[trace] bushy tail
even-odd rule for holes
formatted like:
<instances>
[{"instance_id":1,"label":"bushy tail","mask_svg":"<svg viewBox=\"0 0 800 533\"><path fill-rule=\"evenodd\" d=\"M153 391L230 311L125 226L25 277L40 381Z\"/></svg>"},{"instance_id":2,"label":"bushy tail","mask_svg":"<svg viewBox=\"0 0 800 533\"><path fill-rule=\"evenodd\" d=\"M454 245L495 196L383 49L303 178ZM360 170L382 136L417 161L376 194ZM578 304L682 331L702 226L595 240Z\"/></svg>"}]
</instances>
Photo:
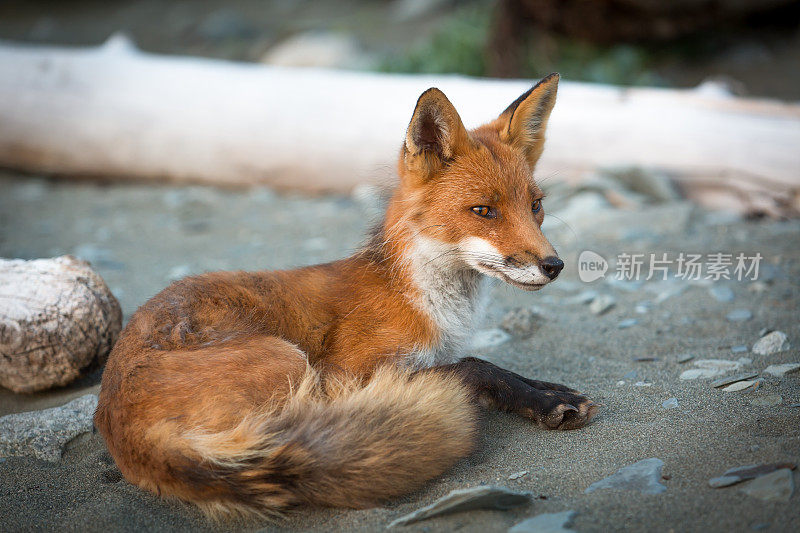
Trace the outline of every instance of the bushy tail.
<instances>
[{"instance_id":1,"label":"bushy tail","mask_svg":"<svg viewBox=\"0 0 800 533\"><path fill-rule=\"evenodd\" d=\"M177 440L169 437L170 447L173 493L198 505L210 515L242 514L275 515L301 504L353 507L367 507L412 490L445 471L472 450L476 429L476 417L468 392L458 378L435 373L413 375L387 367L379 369L366 386L355 381L326 383L324 393L316 374L310 369L288 401L268 412L247 415L235 428L221 432L183 431ZM163 426L156 434L164 436Z\"/></svg>"}]
</instances>

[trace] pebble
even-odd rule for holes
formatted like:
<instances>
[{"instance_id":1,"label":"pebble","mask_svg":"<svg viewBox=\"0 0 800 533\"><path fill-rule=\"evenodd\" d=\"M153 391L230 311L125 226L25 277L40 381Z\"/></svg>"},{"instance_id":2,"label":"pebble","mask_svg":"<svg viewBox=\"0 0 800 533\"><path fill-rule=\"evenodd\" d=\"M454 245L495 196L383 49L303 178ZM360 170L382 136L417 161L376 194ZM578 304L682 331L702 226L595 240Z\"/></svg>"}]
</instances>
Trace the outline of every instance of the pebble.
<instances>
[{"instance_id":1,"label":"pebble","mask_svg":"<svg viewBox=\"0 0 800 533\"><path fill-rule=\"evenodd\" d=\"M662 402L662 407L665 409L670 409L677 408L679 404L677 398L674 398L674 397Z\"/></svg>"},{"instance_id":2,"label":"pebble","mask_svg":"<svg viewBox=\"0 0 800 533\"><path fill-rule=\"evenodd\" d=\"M792 471L788 468L782 468L771 473L758 477L744 486L740 490L744 493L755 498L766 501L789 501L793 493L794 487Z\"/></svg>"},{"instance_id":3,"label":"pebble","mask_svg":"<svg viewBox=\"0 0 800 533\"><path fill-rule=\"evenodd\" d=\"M511 339L511 336L506 332L500 329L490 329L486 330L481 330L475 333L472 342L472 349L480 349L498 346L506 342Z\"/></svg>"},{"instance_id":4,"label":"pebble","mask_svg":"<svg viewBox=\"0 0 800 533\"><path fill-rule=\"evenodd\" d=\"M530 472L527 471L518 471L520 472L513 473L507 477L510 480L516 480L521 478L525 476Z\"/></svg>"},{"instance_id":5,"label":"pebble","mask_svg":"<svg viewBox=\"0 0 800 533\"><path fill-rule=\"evenodd\" d=\"M638 324L638 320L633 318L631 318L620 321L618 325L619 329L626 329Z\"/></svg>"},{"instance_id":6,"label":"pebble","mask_svg":"<svg viewBox=\"0 0 800 533\"><path fill-rule=\"evenodd\" d=\"M797 466L792 463L771 463L773 464L750 465L732 468L726 471L722 476L709 480L709 485L714 488L720 488L729 486L737 483L769 474L781 469L793 469Z\"/></svg>"},{"instance_id":7,"label":"pebble","mask_svg":"<svg viewBox=\"0 0 800 533\"><path fill-rule=\"evenodd\" d=\"M542 325L543 313L538 308L530 307L512 309L505 314L500 324L500 328L516 336L527 336L532 334Z\"/></svg>"},{"instance_id":8,"label":"pebble","mask_svg":"<svg viewBox=\"0 0 800 533\"><path fill-rule=\"evenodd\" d=\"M478 509L489 509L506 510L530 503L531 494L526 492L515 492L503 487L485 485L470 488L453 490L448 494L431 504L399 518L390 523L387 528L410 524L431 518L439 515Z\"/></svg>"},{"instance_id":9,"label":"pebble","mask_svg":"<svg viewBox=\"0 0 800 533\"><path fill-rule=\"evenodd\" d=\"M0 457L21 456L32 456L45 461L56 462L61 458L63 448L70 440L83 433L91 432L93 425L92 419L97 405L98 397L93 394L87 394L59 407L36 411L12 414L0 417Z\"/></svg>"},{"instance_id":10,"label":"pebble","mask_svg":"<svg viewBox=\"0 0 800 533\"><path fill-rule=\"evenodd\" d=\"M737 323L741 322L745 322L751 319L753 315L751 311L746 309L738 309L727 313L726 317L728 321Z\"/></svg>"},{"instance_id":11,"label":"pebble","mask_svg":"<svg viewBox=\"0 0 800 533\"><path fill-rule=\"evenodd\" d=\"M757 377L758 373L756 372L747 372L749 373L744 373L719 379L711 382L711 387L717 388L732 384L733 383L750 379Z\"/></svg>"},{"instance_id":12,"label":"pebble","mask_svg":"<svg viewBox=\"0 0 800 533\"><path fill-rule=\"evenodd\" d=\"M770 365L763 372L777 377L781 377L787 374L797 372L800 368L800 363L784 363L786 364Z\"/></svg>"},{"instance_id":13,"label":"pebble","mask_svg":"<svg viewBox=\"0 0 800 533\"><path fill-rule=\"evenodd\" d=\"M731 352L735 354L738 353L744 353L748 352L748 347L745 345L739 345L735 346L731 346Z\"/></svg>"},{"instance_id":14,"label":"pebble","mask_svg":"<svg viewBox=\"0 0 800 533\"><path fill-rule=\"evenodd\" d=\"M588 494L600 489L634 490L644 494L658 494L666 491L667 487L660 483L662 469L664 464L662 460L657 458L648 458L619 469L616 473L592 484L584 492Z\"/></svg>"},{"instance_id":15,"label":"pebble","mask_svg":"<svg viewBox=\"0 0 800 533\"><path fill-rule=\"evenodd\" d=\"M639 381L635 383L634 382L634 386L639 387L649 387L653 385L653 383L648 381Z\"/></svg>"},{"instance_id":16,"label":"pebble","mask_svg":"<svg viewBox=\"0 0 800 533\"><path fill-rule=\"evenodd\" d=\"M716 359L706 359L694 361L696 368L684 371L680 375L680 380L691 380L701 378L707 379L723 375L727 373L739 370L744 364L745 358L740 358L740 360L735 361Z\"/></svg>"},{"instance_id":17,"label":"pebble","mask_svg":"<svg viewBox=\"0 0 800 533\"><path fill-rule=\"evenodd\" d=\"M679 354L677 357L677 363L682 364L694 359L694 355L688 354Z\"/></svg>"},{"instance_id":18,"label":"pebble","mask_svg":"<svg viewBox=\"0 0 800 533\"><path fill-rule=\"evenodd\" d=\"M788 350L790 346L787 335L780 331L773 331L765 335L754 344L752 350L756 355L770 355L781 351Z\"/></svg>"},{"instance_id":19,"label":"pebble","mask_svg":"<svg viewBox=\"0 0 800 533\"><path fill-rule=\"evenodd\" d=\"M658 361L658 358L653 356L642 356L632 359L636 362L653 362Z\"/></svg>"},{"instance_id":20,"label":"pebble","mask_svg":"<svg viewBox=\"0 0 800 533\"><path fill-rule=\"evenodd\" d=\"M630 379L630 380L638 378L638 373L636 370L632 370L623 375L623 379Z\"/></svg>"},{"instance_id":21,"label":"pebble","mask_svg":"<svg viewBox=\"0 0 800 533\"><path fill-rule=\"evenodd\" d=\"M726 392L737 392L745 390L750 388L760 382L757 380L747 380L743 381L738 381L721 389Z\"/></svg>"},{"instance_id":22,"label":"pebble","mask_svg":"<svg viewBox=\"0 0 800 533\"><path fill-rule=\"evenodd\" d=\"M527 519L515 525L508 530L508 533L571 533L575 531L569 528L573 519L577 513L573 510L570 510L557 513L543 513Z\"/></svg>"},{"instance_id":23,"label":"pebble","mask_svg":"<svg viewBox=\"0 0 800 533\"><path fill-rule=\"evenodd\" d=\"M592 313L599 316L605 313L611 309L616 305L616 301L614 297L608 294L604 294L598 296L591 301L589 308Z\"/></svg>"},{"instance_id":24,"label":"pebble","mask_svg":"<svg viewBox=\"0 0 800 533\"><path fill-rule=\"evenodd\" d=\"M763 396L751 399L750 403L755 406L760 407L773 407L779 405L783 403L783 397L779 394L771 394L769 395Z\"/></svg>"},{"instance_id":25,"label":"pebble","mask_svg":"<svg viewBox=\"0 0 800 533\"><path fill-rule=\"evenodd\" d=\"M709 288L709 292L713 298L720 302L724 303L728 303L733 301L735 296L733 291L730 287L723 285L714 285Z\"/></svg>"}]
</instances>

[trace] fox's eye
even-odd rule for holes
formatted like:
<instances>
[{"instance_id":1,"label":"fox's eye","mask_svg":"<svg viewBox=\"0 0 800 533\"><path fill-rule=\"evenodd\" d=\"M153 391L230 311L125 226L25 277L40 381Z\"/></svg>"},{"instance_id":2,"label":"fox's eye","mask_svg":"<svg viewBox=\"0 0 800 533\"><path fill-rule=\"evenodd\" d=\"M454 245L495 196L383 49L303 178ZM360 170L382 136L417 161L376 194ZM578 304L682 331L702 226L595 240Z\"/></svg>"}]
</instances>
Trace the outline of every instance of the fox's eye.
<instances>
[{"instance_id":1,"label":"fox's eye","mask_svg":"<svg viewBox=\"0 0 800 533\"><path fill-rule=\"evenodd\" d=\"M538 199L533 201L532 205L532 209L533 213L537 213L541 210L542 206L542 202L541 199Z\"/></svg>"},{"instance_id":2,"label":"fox's eye","mask_svg":"<svg viewBox=\"0 0 800 533\"><path fill-rule=\"evenodd\" d=\"M484 218L496 218L496 211L492 208L488 206L475 206L470 209L476 214Z\"/></svg>"}]
</instances>

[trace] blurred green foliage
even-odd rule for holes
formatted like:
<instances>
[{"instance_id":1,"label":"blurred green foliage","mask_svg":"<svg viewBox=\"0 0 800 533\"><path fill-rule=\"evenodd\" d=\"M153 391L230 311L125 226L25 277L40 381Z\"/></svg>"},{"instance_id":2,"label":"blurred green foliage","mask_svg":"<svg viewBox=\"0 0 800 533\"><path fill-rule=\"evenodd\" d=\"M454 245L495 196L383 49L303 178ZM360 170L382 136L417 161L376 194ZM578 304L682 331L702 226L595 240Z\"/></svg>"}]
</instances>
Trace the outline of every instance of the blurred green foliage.
<instances>
[{"instance_id":1,"label":"blurred green foliage","mask_svg":"<svg viewBox=\"0 0 800 533\"><path fill-rule=\"evenodd\" d=\"M568 79L624 85L663 85L664 81L650 68L654 55L644 47L621 45L607 47L579 42L562 37L547 35L530 36L523 45L519 78L535 78L557 70ZM468 5L454 11L453 15L425 42L419 43L398 56L386 56L379 64L379 70L389 72L418 73L454 73L475 76L488 76L490 70L487 56L492 20L492 5Z\"/></svg>"}]
</instances>

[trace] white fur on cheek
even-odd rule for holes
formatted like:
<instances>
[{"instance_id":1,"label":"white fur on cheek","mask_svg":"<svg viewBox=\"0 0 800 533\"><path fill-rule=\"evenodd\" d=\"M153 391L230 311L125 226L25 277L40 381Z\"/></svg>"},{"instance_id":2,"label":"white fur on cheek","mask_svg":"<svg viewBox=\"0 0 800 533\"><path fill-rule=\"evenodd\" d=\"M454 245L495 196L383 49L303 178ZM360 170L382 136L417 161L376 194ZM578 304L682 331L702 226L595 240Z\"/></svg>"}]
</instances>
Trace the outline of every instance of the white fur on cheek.
<instances>
[{"instance_id":1,"label":"white fur on cheek","mask_svg":"<svg viewBox=\"0 0 800 533\"><path fill-rule=\"evenodd\" d=\"M491 242L479 237L471 236L460 241L459 246L465 261L473 268L482 273L500 279L508 278L521 284L538 284L543 285L548 283L552 280L544 274L536 263L532 263L519 267L506 264L504 257Z\"/></svg>"}]
</instances>

